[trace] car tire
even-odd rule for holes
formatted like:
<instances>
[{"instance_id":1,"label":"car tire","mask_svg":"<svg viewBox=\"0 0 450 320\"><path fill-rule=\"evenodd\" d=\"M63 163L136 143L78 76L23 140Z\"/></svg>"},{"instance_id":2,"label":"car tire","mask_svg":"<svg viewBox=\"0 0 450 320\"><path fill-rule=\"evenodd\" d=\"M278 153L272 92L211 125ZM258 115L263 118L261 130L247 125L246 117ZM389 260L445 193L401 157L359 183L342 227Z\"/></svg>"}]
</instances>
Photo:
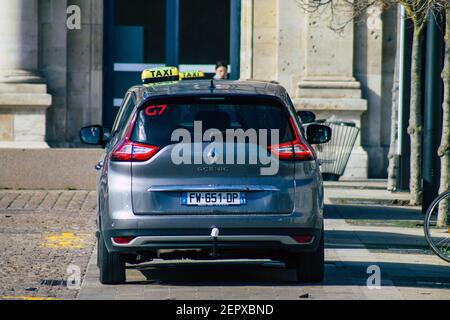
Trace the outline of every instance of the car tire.
<instances>
[{"instance_id":1,"label":"car tire","mask_svg":"<svg viewBox=\"0 0 450 320\"><path fill-rule=\"evenodd\" d=\"M98 233L97 238L97 266L99 269L101 265L100 262L102 258L101 253L101 248L100 237Z\"/></svg>"},{"instance_id":2,"label":"car tire","mask_svg":"<svg viewBox=\"0 0 450 320\"><path fill-rule=\"evenodd\" d=\"M100 275L99 279L102 284L120 284L125 283L126 279L125 270L125 261L124 256L119 253L109 253L107 249L101 232L98 241L98 249L97 256Z\"/></svg>"},{"instance_id":3,"label":"car tire","mask_svg":"<svg viewBox=\"0 0 450 320\"><path fill-rule=\"evenodd\" d=\"M322 230L322 233L318 248L315 252L309 252L301 253L297 261L296 267L297 281L303 283L319 283L323 281L324 277L324 233Z\"/></svg>"}]
</instances>

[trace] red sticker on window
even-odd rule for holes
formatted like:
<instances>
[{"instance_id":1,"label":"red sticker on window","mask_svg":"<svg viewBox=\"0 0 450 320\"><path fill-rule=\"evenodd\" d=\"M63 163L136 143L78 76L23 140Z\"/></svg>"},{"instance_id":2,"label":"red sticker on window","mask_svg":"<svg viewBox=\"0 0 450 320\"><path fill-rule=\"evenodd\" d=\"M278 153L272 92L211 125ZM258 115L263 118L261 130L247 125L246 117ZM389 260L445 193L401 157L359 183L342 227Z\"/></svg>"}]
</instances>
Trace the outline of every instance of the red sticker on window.
<instances>
[{"instance_id":1,"label":"red sticker on window","mask_svg":"<svg viewBox=\"0 0 450 320\"><path fill-rule=\"evenodd\" d=\"M167 107L167 105L154 105L147 107L145 110L145 114L152 117L154 116L161 115L164 113Z\"/></svg>"}]
</instances>

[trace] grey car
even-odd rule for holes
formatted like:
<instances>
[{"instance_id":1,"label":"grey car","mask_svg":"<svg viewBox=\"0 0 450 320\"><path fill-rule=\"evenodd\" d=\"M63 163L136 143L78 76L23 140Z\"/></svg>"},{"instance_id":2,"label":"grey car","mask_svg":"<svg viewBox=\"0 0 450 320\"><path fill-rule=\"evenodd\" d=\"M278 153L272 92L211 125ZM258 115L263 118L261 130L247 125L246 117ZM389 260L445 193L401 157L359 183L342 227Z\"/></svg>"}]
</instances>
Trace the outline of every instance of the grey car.
<instances>
[{"instance_id":1,"label":"grey car","mask_svg":"<svg viewBox=\"0 0 450 320\"><path fill-rule=\"evenodd\" d=\"M98 125L81 128L80 137L84 143L104 146L105 150L103 157L96 167L99 172L97 188L98 262L101 284L125 283L125 263L136 264L155 259L271 259L284 262L287 268L296 268L298 282L322 282L324 275L323 187L318 161L311 145L328 142L332 131L326 126L302 123L285 89L278 84L259 81L222 81L194 80L151 85L140 85L129 88L111 131ZM238 134L229 141L227 133L245 134L242 140ZM255 144L252 132L262 133ZM224 134L224 142L216 141L219 134ZM258 155L266 161L256 161Z\"/></svg>"}]
</instances>

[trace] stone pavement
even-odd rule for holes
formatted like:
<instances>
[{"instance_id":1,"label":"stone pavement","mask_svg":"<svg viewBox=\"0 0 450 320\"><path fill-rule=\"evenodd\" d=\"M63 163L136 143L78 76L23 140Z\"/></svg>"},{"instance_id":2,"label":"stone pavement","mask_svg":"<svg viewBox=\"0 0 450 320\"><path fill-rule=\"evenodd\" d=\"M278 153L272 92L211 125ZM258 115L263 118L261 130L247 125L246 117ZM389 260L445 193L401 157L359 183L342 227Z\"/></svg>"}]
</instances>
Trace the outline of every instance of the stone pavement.
<instances>
[{"instance_id":1,"label":"stone pavement","mask_svg":"<svg viewBox=\"0 0 450 320\"><path fill-rule=\"evenodd\" d=\"M79 191L35 191L1 190L0 195L0 299L168 299L396 299L450 299L450 266L432 254L427 247L420 227L399 227L395 224L387 226L377 225L373 221L416 221L420 215L411 208L340 205L333 204L328 198L325 212L326 244L326 280L320 285L296 284L294 271L284 269L283 264L264 260L258 261L241 260L223 261L157 261L127 268L127 284L115 286L103 286L98 281L95 246L95 192ZM81 291L66 288L68 278L67 267L71 264L78 266L83 280ZM381 270L381 289L367 289L367 267L377 265Z\"/></svg>"},{"instance_id":2,"label":"stone pavement","mask_svg":"<svg viewBox=\"0 0 450 320\"><path fill-rule=\"evenodd\" d=\"M405 206L409 206L410 196L408 192L391 192L387 190L387 180L381 179L374 180L331 181L324 181L327 197L333 204L350 204L373 205L384 205Z\"/></svg>"},{"instance_id":3,"label":"stone pavement","mask_svg":"<svg viewBox=\"0 0 450 320\"><path fill-rule=\"evenodd\" d=\"M345 205L328 205L326 207L326 230L331 240L328 246L335 248L336 252L342 259L342 263L352 270L359 266L372 264L380 267L382 279L395 288L399 297L403 299L450 299L450 265L433 254L429 248L424 237L422 226L413 228L382 226L365 225L361 226L347 223L349 216L353 219L359 214L367 221L377 221L377 219L408 219L408 215L412 215L412 219L417 219L416 215L423 217L418 208L414 210L396 207L368 207L357 205L353 206ZM368 298L377 298L376 293L386 294L383 299L391 299L390 295L383 289L366 291ZM375 220L366 219L370 217Z\"/></svg>"},{"instance_id":4,"label":"stone pavement","mask_svg":"<svg viewBox=\"0 0 450 320\"><path fill-rule=\"evenodd\" d=\"M296 284L294 271L285 269L283 264L263 260L259 261L238 260L205 262L187 261L155 261L137 266L127 266L127 284L107 287L98 283L98 270L96 266L96 252L92 255L78 299L196 299L247 299L251 300L272 299L450 299L450 265L431 254L418 230L403 228L396 228L352 226L346 222L345 216L350 211L363 211L364 207L353 207L328 204L326 208L325 233L326 245L326 272L325 281L319 285ZM368 266L377 265L381 271L381 289L371 289L367 288ZM413 242L409 236L422 239L420 243ZM387 210L383 206L378 210ZM369 230L372 236L366 235ZM365 247L370 244L370 249Z\"/></svg>"},{"instance_id":5,"label":"stone pavement","mask_svg":"<svg viewBox=\"0 0 450 320\"><path fill-rule=\"evenodd\" d=\"M55 298L72 299L76 297L78 290L69 290L66 285L68 278L67 267L72 264L78 267L82 276L85 271L87 264L95 243L95 211L96 199L95 192L81 191L34 191L0 190L0 299L42 299Z\"/></svg>"}]
</instances>

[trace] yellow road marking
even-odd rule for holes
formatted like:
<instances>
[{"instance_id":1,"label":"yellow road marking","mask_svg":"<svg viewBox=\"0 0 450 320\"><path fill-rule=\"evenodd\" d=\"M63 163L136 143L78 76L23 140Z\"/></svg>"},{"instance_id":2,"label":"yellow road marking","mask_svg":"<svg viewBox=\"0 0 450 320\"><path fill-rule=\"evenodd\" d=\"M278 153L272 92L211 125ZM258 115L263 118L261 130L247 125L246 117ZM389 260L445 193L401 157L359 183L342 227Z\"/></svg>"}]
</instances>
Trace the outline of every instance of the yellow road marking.
<instances>
[{"instance_id":1,"label":"yellow road marking","mask_svg":"<svg viewBox=\"0 0 450 320\"><path fill-rule=\"evenodd\" d=\"M49 297L40 297L22 296L0 296L0 300L34 300L38 301L47 300L59 300L61 299Z\"/></svg>"},{"instance_id":2,"label":"yellow road marking","mask_svg":"<svg viewBox=\"0 0 450 320\"><path fill-rule=\"evenodd\" d=\"M76 234L72 232L63 232L61 233L50 233L44 234L44 238L42 246L46 248L55 249L79 249L85 247L85 242L83 238L86 238L90 234Z\"/></svg>"}]
</instances>

